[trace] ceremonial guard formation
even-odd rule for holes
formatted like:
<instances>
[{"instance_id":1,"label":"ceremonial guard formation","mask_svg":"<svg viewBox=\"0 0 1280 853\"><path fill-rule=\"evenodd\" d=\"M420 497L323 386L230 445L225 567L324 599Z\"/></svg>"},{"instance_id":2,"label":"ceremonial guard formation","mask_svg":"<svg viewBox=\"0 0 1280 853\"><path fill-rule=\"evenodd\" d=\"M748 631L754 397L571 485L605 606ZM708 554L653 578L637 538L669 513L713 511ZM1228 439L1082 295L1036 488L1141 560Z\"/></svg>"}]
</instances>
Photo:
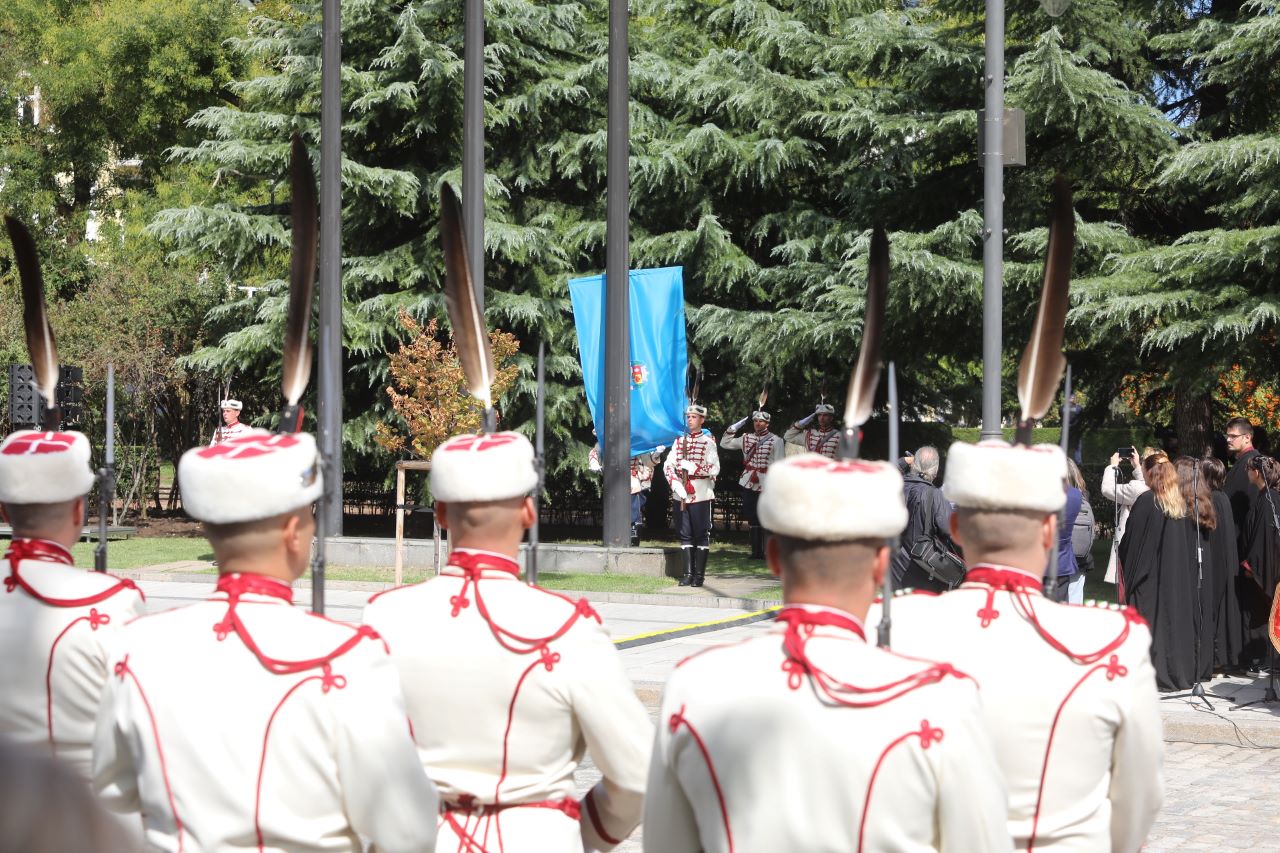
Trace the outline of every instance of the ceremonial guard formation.
<instances>
[{"instance_id":1,"label":"ceremonial guard formation","mask_svg":"<svg viewBox=\"0 0 1280 853\"><path fill-rule=\"evenodd\" d=\"M672 500L675 504L675 519L685 569L679 585L699 587L703 585L710 544L715 479L721 470L716 443L711 435L702 431L708 410L696 402L696 395L690 395L694 399L685 409L686 432L675 438L663 466L664 475L671 489Z\"/></svg>"},{"instance_id":2,"label":"ceremonial guard formation","mask_svg":"<svg viewBox=\"0 0 1280 853\"><path fill-rule=\"evenodd\" d=\"M983 711L1009 794L1008 826L1017 850L1133 853L1141 847L1162 803L1162 728L1150 651L1151 633L1134 609L1115 606L1083 607L1052 602L1042 594L1042 578L1056 542L1056 515L1065 502L1066 457L1056 445L1010 446L1001 441L976 444L956 443L950 449L944 493L958 507L951 522L952 536L963 548L969 572L959 588L941 595L922 593L896 596L891 603L894 650L903 654L940 657L972 676L981 686Z\"/></svg>"},{"instance_id":3,"label":"ceremonial guard formation","mask_svg":"<svg viewBox=\"0 0 1280 853\"><path fill-rule=\"evenodd\" d=\"M223 399L220 404L220 412L223 423L216 428L209 446L215 446L236 437L248 434L253 429L239 420L244 406L241 401L233 399Z\"/></svg>"},{"instance_id":4,"label":"ceremonial guard formation","mask_svg":"<svg viewBox=\"0 0 1280 853\"><path fill-rule=\"evenodd\" d=\"M640 821L652 728L596 611L584 600L575 600L520 582L517 555L524 532L536 518L530 493L537 480L531 444L514 432L453 437L434 452L430 477L439 523L450 532L452 551L441 575L420 585L398 588L374 597L363 620L388 641L405 689L418 753L443 797L439 850L569 851L610 849L628 836ZM604 777L580 802L574 797L574 770L587 749Z\"/></svg>"},{"instance_id":5,"label":"ceremonial guard formation","mask_svg":"<svg viewBox=\"0 0 1280 853\"><path fill-rule=\"evenodd\" d=\"M805 451L822 455L828 458L835 458L839 442L840 432L836 423L834 406L821 401L816 407L813 413L794 423L784 434L784 439L787 443L803 447Z\"/></svg>"},{"instance_id":6,"label":"ceremonial guard formation","mask_svg":"<svg viewBox=\"0 0 1280 853\"><path fill-rule=\"evenodd\" d=\"M652 451L630 457L631 531L631 547L640 547L640 532L643 527L643 512L653 480L655 467L661 462L661 454L666 450L666 445L660 445ZM600 446L597 442L589 453L588 466L590 471L598 473L604 469L600 457Z\"/></svg>"},{"instance_id":7,"label":"ceremonial guard formation","mask_svg":"<svg viewBox=\"0 0 1280 853\"><path fill-rule=\"evenodd\" d=\"M743 454L743 472L739 480L742 496L743 515L748 523L752 558L764 559L764 533L758 516L757 507L767 474L771 465L784 457L783 440L769 431L771 416L767 411L757 410L750 415L754 431L745 435L738 435L746 424L745 418L730 426L720 442L722 449L741 450Z\"/></svg>"},{"instance_id":8,"label":"ceremonial guard formation","mask_svg":"<svg viewBox=\"0 0 1280 853\"><path fill-rule=\"evenodd\" d=\"M436 835L437 792L416 758L396 668L375 631L320 618L293 607L291 585L307 568L315 525L311 507L323 490L316 445L311 435L252 432L213 447L188 450L178 466L187 514L203 522L221 573L208 601L138 619L126 626L110 663L94 745L94 785L107 805L118 812L141 812L149 845L160 850L221 850L362 851L362 836L383 851L431 851Z\"/></svg>"},{"instance_id":9,"label":"ceremonial guard formation","mask_svg":"<svg viewBox=\"0 0 1280 853\"><path fill-rule=\"evenodd\" d=\"M45 744L87 779L90 771L94 724L108 671L109 652L125 623L145 612L143 597L132 581L75 568L70 549L81 537L86 497L94 482L88 438L77 432L18 431L0 442L0 514L12 527L12 537L5 555L4 589L0 593L0 729L1 733L26 744Z\"/></svg>"},{"instance_id":10,"label":"ceremonial guard formation","mask_svg":"<svg viewBox=\"0 0 1280 853\"><path fill-rule=\"evenodd\" d=\"M738 643L712 647L683 661L668 681L662 702L645 806L644 847L653 852L863 850L991 852L1012 849L1005 825L1005 794L990 737L984 731L975 681L951 666L892 654L868 643L863 620L890 562L886 537L897 535L907 522L901 478L891 465L802 454L774 465L760 501L761 520L774 533L767 546L769 566L782 578L784 605L771 632Z\"/></svg>"}]
</instances>

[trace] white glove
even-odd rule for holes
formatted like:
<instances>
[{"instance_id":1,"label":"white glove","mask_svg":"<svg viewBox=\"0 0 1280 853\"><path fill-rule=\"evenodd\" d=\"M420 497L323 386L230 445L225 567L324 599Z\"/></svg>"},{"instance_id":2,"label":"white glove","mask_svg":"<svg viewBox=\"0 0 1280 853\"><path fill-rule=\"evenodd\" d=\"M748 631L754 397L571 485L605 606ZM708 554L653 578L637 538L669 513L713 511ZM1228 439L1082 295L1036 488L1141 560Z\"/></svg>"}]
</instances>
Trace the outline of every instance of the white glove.
<instances>
[{"instance_id":1,"label":"white glove","mask_svg":"<svg viewBox=\"0 0 1280 853\"><path fill-rule=\"evenodd\" d=\"M741 431L749 419L749 415L736 422L728 428L728 432L737 432Z\"/></svg>"},{"instance_id":2,"label":"white glove","mask_svg":"<svg viewBox=\"0 0 1280 853\"><path fill-rule=\"evenodd\" d=\"M815 412L796 422L795 423L795 427L801 429L807 428L813 421L815 418L817 413Z\"/></svg>"},{"instance_id":3,"label":"white glove","mask_svg":"<svg viewBox=\"0 0 1280 853\"><path fill-rule=\"evenodd\" d=\"M685 471L686 473L693 474L696 470L696 466L692 461L686 460L681 460L678 465L679 469Z\"/></svg>"},{"instance_id":4,"label":"white glove","mask_svg":"<svg viewBox=\"0 0 1280 853\"><path fill-rule=\"evenodd\" d=\"M654 449L653 454L660 454L664 452L668 446L660 444Z\"/></svg>"}]
</instances>

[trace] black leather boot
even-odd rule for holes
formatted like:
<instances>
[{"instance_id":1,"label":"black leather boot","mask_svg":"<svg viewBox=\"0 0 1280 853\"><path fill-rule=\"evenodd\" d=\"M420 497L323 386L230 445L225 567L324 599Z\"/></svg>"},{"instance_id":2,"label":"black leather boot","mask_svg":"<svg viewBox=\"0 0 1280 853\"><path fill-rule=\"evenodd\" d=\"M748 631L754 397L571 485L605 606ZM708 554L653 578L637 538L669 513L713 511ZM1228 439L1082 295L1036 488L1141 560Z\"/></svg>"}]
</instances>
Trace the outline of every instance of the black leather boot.
<instances>
[{"instance_id":1,"label":"black leather boot","mask_svg":"<svg viewBox=\"0 0 1280 853\"><path fill-rule=\"evenodd\" d=\"M749 531L751 552L750 556L754 559L763 559L764 555L763 548L763 541L762 528L758 526L751 526Z\"/></svg>"},{"instance_id":2,"label":"black leather boot","mask_svg":"<svg viewBox=\"0 0 1280 853\"><path fill-rule=\"evenodd\" d=\"M681 548L684 565L684 572L683 576L679 582L679 586L688 586L692 584L694 559L693 548Z\"/></svg>"},{"instance_id":3,"label":"black leather boot","mask_svg":"<svg viewBox=\"0 0 1280 853\"><path fill-rule=\"evenodd\" d=\"M709 554L709 550L705 548L694 548L692 579L690 585L694 587L702 587L704 582L706 565Z\"/></svg>"}]
</instances>

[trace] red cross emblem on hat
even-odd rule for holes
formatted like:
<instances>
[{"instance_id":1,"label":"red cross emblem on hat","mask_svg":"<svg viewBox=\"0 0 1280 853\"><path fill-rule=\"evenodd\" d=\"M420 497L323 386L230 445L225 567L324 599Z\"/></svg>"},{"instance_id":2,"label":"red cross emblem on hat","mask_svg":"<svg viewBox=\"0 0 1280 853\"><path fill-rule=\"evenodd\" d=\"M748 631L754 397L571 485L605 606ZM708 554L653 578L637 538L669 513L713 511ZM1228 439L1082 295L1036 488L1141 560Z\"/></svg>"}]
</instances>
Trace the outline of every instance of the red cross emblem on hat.
<instances>
[{"instance_id":1,"label":"red cross emblem on hat","mask_svg":"<svg viewBox=\"0 0 1280 853\"><path fill-rule=\"evenodd\" d=\"M198 457L209 459L222 456L234 459L252 458L276 452L278 450L294 446L300 443L294 436L286 434L274 434L272 435L250 435L231 438L217 445L201 449L197 453Z\"/></svg>"},{"instance_id":2,"label":"red cross emblem on hat","mask_svg":"<svg viewBox=\"0 0 1280 853\"><path fill-rule=\"evenodd\" d=\"M7 455L32 455L64 452L74 445L76 440L75 436L56 432L29 432L16 435L0 449L0 453Z\"/></svg>"},{"instance_id":3,"label":"red cross emblem on hat","mask_svg":"<svg viewBox=\"0 0 1280 853\"><path fill-rule=\"evenodd\" d=\"M518 436L512 433L498 433L494 434L488 434L460 436L450 440L442 449L446 451L466 451L481 452L506 445L518 440Z\"/></svg>"},{"instance_id":4,"label":"red cross emblem on hat","mask_svg":"<svg viewBox=\"0 0 1280 853\"><path fill-rule=\"evenodd\" d=\"M805 459L792 463L795 467L803 469L819 469L827 472L844 474L853 473L871 473L877 470L876 466L859 460L830 460L824 459Z\"/></svg>"}]
</instances>

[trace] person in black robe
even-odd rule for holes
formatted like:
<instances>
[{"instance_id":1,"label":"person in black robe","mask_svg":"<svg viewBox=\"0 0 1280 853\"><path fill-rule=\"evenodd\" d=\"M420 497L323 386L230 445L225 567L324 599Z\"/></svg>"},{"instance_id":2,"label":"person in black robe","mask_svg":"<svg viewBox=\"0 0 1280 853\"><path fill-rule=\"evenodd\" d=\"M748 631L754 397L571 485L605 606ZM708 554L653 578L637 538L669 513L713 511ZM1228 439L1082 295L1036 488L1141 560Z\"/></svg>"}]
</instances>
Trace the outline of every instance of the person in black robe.
<instances>
[{"instance_id":1,"label":"person in black robe","mask_svg":"<svg viewBox=\"0 0 1280 853\"><path fill-rule=\"evenodd\" d=\"M1191 495L1184 496L1175 467L1162 452L1144 460L1145 479L1152 490L1138 497L1131 512L1118 553L1124 585L1125 603L1136 608L1152 631L1152 655L1158 689L1166 692L1191 688L1212 665L1212 654L1205 655L1206 617L1213 618L1204 608L1201 558L1207 551L1208 537L1215 525L1209 496L1199 501L1200 526L1191 513Z\"/></svg>"},{"instance_id":2,"label":"person in black robe","mask_svg":"<svg viewBox=\"0 0 1280 853\"><path fill-rule=\"evenodd\" d=\"M1225 467L1219 459L1210 457L1201 461L1201 473L1210 492L1217 523L1209 538L1209 553L1211 566L1212 610L1214 614L1213 668L1221 673L1239 669L1241 651L1244 639L1243 612L1235 584L1240 568L1236 529L1229 499L1223 490Z\"/></svg>"},{"instance_id":3,"label":"person in black robe","mask_svg":"<svg viewBox=\"0 0 1280 853\"><path fill-rule=\"evenodd\" d=\"M1249 593L1242 600L1245 610L1245 641L1244 654L1253 660L1266 662L1268 670L1273 662L1272 648L1268 635L1268 621L1272 604L1280 578L1280 493L1280 464L1274 458L1258 455L1248 461L1250 479L1259 490L1247 520L1243 568Z\"/></svg>"},{"instance_id":4,"label":"person in black robe","mask_svg":"<svg viewBox=\"0 0 1280 853\"><path fill-rule=\"evenodd\" d=\"M1247 463L1260 455L1253 445L1254 427L1248 419L1237 417L1227 423L1225 433L1228 453L1235 461L1226 474L1223 489L1232 508L1232 518L1237 535L1237 551L1241 560L1247 553L1247 537L1249 513L1259 489L1249 480ZM1244 614L1252 608L1256 587L1242 570L1231 579L1224 606L1231 611L1223 617L1229 625L1239 624L1239 651L1232 654L1235 648L1234 642L1229 648L1229 663L1232 668L1259 670L1266 658L1266 649L1256 642L1249 642L1244 624L1250 619Z\"/></svg>"}]
</instances>

